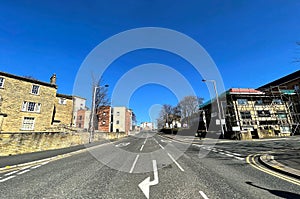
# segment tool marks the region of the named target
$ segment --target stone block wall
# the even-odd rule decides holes
[[[70,132],[66,133],[58,132],[33,132],[31,133],[0,133],[0,156],[4,156],[35,152],[40,151],[56,149],[79,145],[83,144],[87,144],[89,140],[89,132]],[[125,136],[125,134],[107,133],[95,133],[93,141],[96,141],[108,139],[114,139],[121,138]]]

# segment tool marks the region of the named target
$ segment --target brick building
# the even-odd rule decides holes
[[[76,121],[75,123],[77,128],[81,128],[87,130],[88,130],[89,126],[91,111],[86,109],[80,109],[79,111],[78,109],[76,116],[77,114]]]
[[[112,110],[110,106],[101,106],[97,111],[98,126],[98,130],[101,132],[111,132],[111,112]]]

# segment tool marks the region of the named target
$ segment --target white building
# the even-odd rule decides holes
[[[112,111],[113,121],[112,119],[113,125],[112,124],[113,130],[112,128],[113,132],[124,132],[129,133],[127,132],[132,131],[132,111],[129,109],[125,107],[113,107]]]
[[[74,128],[76,126],[77,116],[77,111],[81,109],[85,109],[86,107],[86,99],[81,97],[75,96],[73,96],[73,122],[74,120],[73,124]]]
[[[141,125],[140,125],[143,130],[150,130],[154,129],[154,124],[151,122],[142,122]]]

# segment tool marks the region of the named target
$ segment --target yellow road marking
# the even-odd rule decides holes
[[[288,177],[288,176],[277,173],[263,167],[257,164],[254,159],[256,157],[261,154],[254,154],[256,155],[251,155],[247,156],[246,161],[249,164],[253,167],[261,171],[269,174],[284,180],[290,182],[299,186],[300,186],[300,181],[296,179]]]

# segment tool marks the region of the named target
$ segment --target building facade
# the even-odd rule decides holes
[[[60,94],[57,93],[56,76],[55,74],[52,75],[49,83],[25,77],[18,76],[11,74],[0,72],[0,132],[39,132],[48,131],[58,126],[62,127],[66,126],[70,127],[74,124],[73,115],[74,109],[73,98],[72,96]]]
[[[77,117],[78,110],[87,110],[86,105],[86,99],[78,96],[73,96],[73,121],[74,121],[72,125],[75,127],[79,127],[76,125]],[[79,128],[81,128],[80,126]]]
[[[5,132],[13,132],[40,131],[44,131],[52,125],[54,116],[54,105],[56,98],[56,93],[57,87],[55,82],[47,83],[39,81],[34,79],[22,77],[2,72],[0,72],[0,85],[1,107],[1,113],[8,115],[0,122],[2,123],[0,131]]]
[[[283,77],[276,80],[260,87],[257,89],[272,95],[278,95],[288,103],[289,110],[291,114],[292,118],[292,134],[300,134],[300,70]]]
[[[100,106],[97,111],[98,131],[103,132],[110,132],[112,131],[111,126],[112,126],[111,124],[112,120],[111,115],[112,110],[110,106]]]
[[[278,136],[285,136],[291,134],[292,118],[288,106],[287,101],[284,101],[279,95],[275,96],[255,89],[232,88],[220,96],[221,117],[222,121],[219,121],[217,107],[215,104],[212,108],[212,104],[216,101],[200,106],[200,111],[205,114],[201,114],[204,119],[199,120],[204,122],[205,127],[199,127],[202,129],[217,129],[217,126],[221,126],[221,122],[225,133],[239,132],[246,131],[250,131],[252,138],[258,138]]]
[[[128,132],[132,130],[132,111],[129,109],[125,107],[113,107],[112,112],[112,131],[115,132],[121,132],[130,133]]]
[[[82,128],[80,129],[88,130],[89,128],[89,124],[90,120],[91,110],[83,109],[81,109],[77,111],[76,118],[76,123],[75,123],[77,128]]]

